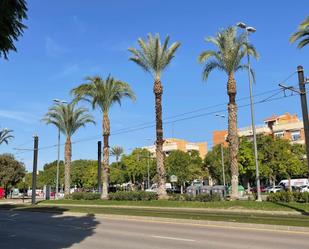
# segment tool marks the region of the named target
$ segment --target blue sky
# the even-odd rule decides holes
[[[147,33],[160,33],[162,37],[169,34],[172,41],[180,41],[182,44],[170,66],[163,75],[162,82],[164,86],[163,105],[163,116],[167,117],[203,108],[203,110],[179,118],[219,111],[226,109],[225,104],[211,109],[205,107],[227,103],[226,86],[227,76],[220,72],[214,72],[206,83],[201,80],[202,66],[197,63],[197,57],[201,51],[213,48],[204,42],[205,37],[216,34],[218,30],[242,21],[257,28],[257,32],[250,37],[250,41],[255,45],[261,56],[258,62],[253,61],[257,81],[254,87],[254,95],[278,88],[278,83],[296,71],[297,65],[302,64],[309,77],[308,46],[301,50],[288,43],[289,36],[307,15],[308,4],[306,0],[300,0],[293,4],[289,1],[212,1],[158,0],[154,1],[138,0],[91,1],[73,0],[59,1],[28,0],[29,13],[26,23],[28,27],[23,37],[16,44],[19,53],[10,53],[8,62],[0,58],[0,77],[1,87],[0,110],[0,125],[14,130],[15,139],[9,146],[1,145],[0,152],[15,153],[17,158],[24,161],[28,170],[32,168],[32,152],[16,153],[14,147],[32,148],[32,136],[38,133],[40,140],[40,147],[55,145],[57,141],[57,131],[55,127],[45,125],[40,120],[55,98],[70,100],[69,90],[83,82],[85,76],[101,75],[103,78],[110,74],[117,78],[130,83],[137,96],[137,102],[124,101],[121,107],[115,105],[111,111],[111,121],[112,133],[143,123],[154,121],[154,97],[152,91],[153,78],[128,60],[129,54],[126,48],[136,46],[137,37],[145,37]],[[211,144],[213,130],[222,128],[227,125],[212,114],[172,123],[165,124],[165,137],[176,137],[194,141],[207,141]],[[97,110],[91,111],[98,121],[96,126],[91,125],[78,131],[73,137],[73,141],[90,138],[94,140],[73,144],[73,159],[87,158],[96,159],[96,143],[101,133],[101,113]],[[299,97],[295,96],[261,104],[255,106],[257,123],[262,123],[264,118],[275,113],[280,114],[286,112],[296,113],[301,116]],[[155,136],[154,127],[124,134],[111,135],[110,144],[123,146],[127,152],[132,148],[148,144]],[[248,81],[246,72],[241,72],[236,75],[239,98],[248,97]],[[41,150],[39,154],[39,169],[46,163],[56,159],[56,147],[49,149]],[[239,127],[250,125],[250,111],[248,107],[239,108]],[[295,73],[285,84],[297,85],[297,77]],[[255,97],[257,101],[269,97],[272,93]],[[248,98],[238,104],[241,105],[248,103]],[[60,155],[63,157],[63,146]]]

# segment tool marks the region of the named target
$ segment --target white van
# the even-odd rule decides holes
[[[145,190],[147,192],[155,192],[155,194],[158,190],[157,185],[155,182],[150,188]],[[172,189],[172,187],[171,183],[165,183],[165,189],[167,190]]]
[[[286,188],[290,187],[289,185],[291,182],[291,187],[299,187],[307,185],[309,185],[309,180],[306,178],[302,178],[300,179],[290,179],[292,180],[285,179],[280,181],[278,185],[283,187]]]

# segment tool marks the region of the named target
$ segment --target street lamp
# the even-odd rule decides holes
[[[58,149],[57,154],[57,162],[56,179],[56,192],[55,196],[57,200],[58,199],[58,195],[59,195],[58,191],[59,183],[59,170],[60,154],[60,127],[58,127],[58,140],[57,151]],[[63,104],[67,103],[68,102],[63,100],[57,99],[53,99],[53,103],[54,102],[58,104],[64,103]]]
[[[226,186],[225,177],[225,171],[224,158],[223,143],[224,142],[223,140],[220,144],[221,150],[221,158],[222,170],[222,174],[224,188]],[[219,114],[215,114],[215,116],[220,118],[225,119],[225,115]]]
[[[148,151],[148,155],[147,170],[147,189],[151,188],[150,187],[150,151]],[[152,141],[154,139],[149,138],[145,139],[148,141]]]
[[[249,82],[250,100],[251,118],[252,130],[253,134],[254,150],[255,161],[256,171],[256,177],[257,197],[257,201],[262,201],[261,197],[260,186],[259,172],[258,157],[257,147],[256,136],[256,131],[254,117],[254,107],[253,103],[252,84],[251,69],[249,53],[247,49],[247,54],[248,74]],[[246,37],[246,42],[248,46],[249,40],[249,34],[252,33],[256,32],[256,28],[248,26],[245,24],[241,22],[240,22],[236,24],[238,25],[237,26],[245,31]]]

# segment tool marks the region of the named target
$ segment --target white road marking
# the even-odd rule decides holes
[[[150,236],[154,238],[165,239],[172,240],[185,241],[190,242],[194,242],[196,241],[191,239],[187,239],[172,237],[158,236],[153,235],[155,236]]]

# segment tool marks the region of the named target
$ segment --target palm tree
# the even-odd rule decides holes
[[[162,107],[162,101],[163,87],[161,83],[161,74],[166,68],[174,57],[176,51],[179,47],[181,43],[177,42],[173,43],[169,48],[168,46],[169,40],[169,36],[167,36],[162,45],[161,43],[159,34],[153,35],[148,33],[147,37],[148,41],[145,41],[141,38],[138,39],[139,49],[131,48],[127,49],[132,53],[132,57],[128,59],[134,62],[147,72],[151,74],[154,80],[153,91],[155,95],[156,128],[156,159],[157,163],[158,183],[158,192],[159,198],[166,198],[167,196],[165,188],[165,178],[166,176],[164,164],[163,143]]]
[[[292,35],[289,40],[290,40],[291,43],[294,43],[295,41],[300,39],[302,38],[304,39],[300,41],[297,47],[299,48],[303,48],[305,46],[309,43],[309,15],[299,26],[297,31],[294,33]]]
[[[109,144],[110,128],[109,111],[115,102],[116,103],[121,104],[121,100],[125,97],[135,100],[135,96],[129,84],[121,81],[117,80],[110,76],[108,76],[105,80],[98,76],[93,77],[87,77],[86,80],[87,82],[73,89],[71,92],[75,97],[75,102],[83,99],[91,103],[94,110],[97,106],[101,110],[103,114],[102,123],[102,130],[104,143],[103,146],[103,160],[104,182],[102,190],[102,198],[104,199],[108,198],[109,182]]]
[[[4,59],[8,59],[7,55],[10,50],[16,51],[16,47],[15,47],[13,42],[18,40],[18,37],[23,34],[23,29],[27,28],[22,22],[22,20],[27,18],[27,13],[26,15],[27,8],[25,0],[2,0],[0,3],[0,14],[1,12],[0,19],[0,58],[3,54]]]
[[[229,98],[228,109],[228,132],[229,154],[231,166],[231,171],[232,177],[231,181],[232,185],[232,198],[238,198],[238,164],[237,157],[239,144],[237,130],[237,111],[236,96],[237,90],[234,75],[238,70],[248,69],[248,65],[241,64],[242,59],[247,53],[258,59],[258,55],[253,45],[247,43],[245,33],[237,37],[237,31],[235,27],[230,27],[220,32],[214,37],[210,37],[206,39],[206,42],[210,42],[216,46],[216,50],[207,50],[201,53],[198,59],[200,63],[205,63],[203,74],[203,78],[206,82],[210,73],[215,69],[217,69],[226,73],[228,77],[227,86],[227,93]]]
[[[123,148],[119,146],[115,146],[111,148],[111,150],[110,154],[115,157],[116,161],[117,165],[119,161],[119,159],[124,152]]]
[[[65,148],[65,195],[70,195],[70,171],[72,151],[71,138],[74,133],[81,127],[85,127],[86,123],[95,123],[92,115],[88,114],[88,110],[80,107],[78,108],[75,107],[75,102],[70,103],[57,103],[50,107],[47,113],[44,117],[42,121],[43,121],[47,124],[52,124],[56,126],[66,137]]]
[[[14,131],[10,130],[9,130],[5,128],[6,129],[1,130],[0,133],[0,146],[3,142],[4,143],[8,144],[10,142],[8,141],[14,138],[14,137],[11,133]]]

